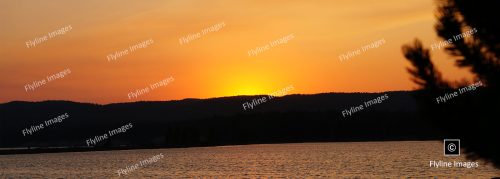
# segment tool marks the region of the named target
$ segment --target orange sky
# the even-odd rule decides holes
[[[391,90],[411,90],[415,87],[405,69],[409,64],[401,54],[401,46],[417,37],[428,47],[438,40],[433,27],[435,5],[432,0],[336,1],[327,0],[309,1],[304,0],[280,1],[223,0],[219,1],[183,0],[142,2],[126,0],[68,2],[60,0],[48,1],[17,0],[0,2],[0,89],[0,102],[19,100],[35,101],[48,100],[68,100],[84,102],[107,103],[147,100],[167,100],[189,98],[205,98],[238,95],[267,94],[293,85],[294,89],[291,93],[311,94],[325,92],[377,92]],[[433,51],[432,55],[436,64],[446,78],[457,79],[468,77],[468,72],[453,67],[453,61],[441,51]],[[148,47],[130,53],[113,61],[108,61],[106,56],[114,52],[150,38],[155,42]],[[69,68],[72,72],[63,78],[52,81],[32,91],[26,92],[25,85]],[[179,38],[222,22],[226,25],[219,31],[206,34],[187,44],[180,45]],[[339,61],[339,55],[353,50],[383,38],[386,43],[343,62]],[[27,48],[25,42],[70,25],[73,30],[48,40],[32,48]],[[129,99],[127,94],[162,80],[171,76],[176,80],[167,85],[153,90],[134,99]],[[273,47],[255,56],[249,56],[248,51],[290,34],[294,36],[288,43]]]

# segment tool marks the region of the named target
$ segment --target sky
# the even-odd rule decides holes
[[[21,0],[12,1],[0,0],[0,95],[0,102],[21,101],[65,100],[105,104],[121,102],[177,100],[187,98],[206,98],[241,95],[269,94],[293,85],[289,94],[311,94],[329,92],[377,92],[416,89],[405,69],[411,65],[403,57],[400,47],[418,37],[427,48],[440,40],[434,31],[435,17],[435,5],[433,0],[386,0],[382,1],[368,0],[353,1],[345,0],[334,1],[328,0],[309,1],[303,0],[278,1],[274,0],[241,1],[227,0],[210,1],[192,0],[148,1],[116,0],[62,1]],[[430,52],[435,64],[447,79],[458,80],[471,77],[467,70],[455,68],[452,58],[436,49]],[[71,30],[28,49],[25,42],[70,25]],[[341,62],[339,56],[382,39],[386,42],[378,47],[370,49]],[[67,69],[72,72],[63,77],[46,83],[32,90],[26,90],[25,86]],[[107,56],[147,40],[154,42],[144,48],[131,52],[114,60],[109,60]],[[248,51],[290,35],[294,37],[285,43],[272,47],[255,55],[249,55]],[[225,24],[222,28],[182,44],[178,40],[218,24]],[[129,93],[142,89],[168,78],[174,79],[167,84],[131,98]]]

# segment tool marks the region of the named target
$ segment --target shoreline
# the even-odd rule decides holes
[[[25,147],[20,147],[0,148],[0,155],[7,155],[30,154],[60,153],[77,152],[87,152],[110,151],[132,150],[153,149],[159,149],[182,148],[210,147],[234,146],[249,145],[256,145],[279,144],[289,144],[312,143],[346,143],[369,142],[411,142],[434,141],[441,141],[441,139],[425,139],[419,140],[415,139],[401,140],[395,139],[393,140],[367,140],[345,141],[305,141],[287,142],[265,143],[244,143],[238,144],[216,145],[210,145],[188,146],[132,146],[110,147],[88,147],[84,146],[74,147],[33,147],[29,148]]]

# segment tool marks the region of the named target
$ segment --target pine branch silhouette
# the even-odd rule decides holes
[[[434,27],[440,39],[452,42],[444,49],[446,53],[452,56],[456,66],[460,68],[467,68],[474,75],[475,81],[480,81],[483,87],[468,92],[444,104],[436,104],[435,98],[451,91],[455,91],[471,84],[471,82],[453,83],[441,78],[441,74],[431,60],[429,50],[423,47],[422,43],[417,39],[413,42],[402,47],[403,54],[413,67],[407,69],[411,76],[411,80],[415,82],[422,92],[417,98],[423,117],[446,132],[448,137],[458,138],[462,139],[461,143],[469,159],[482,159],[492,163],[495,167],[500,168],[500,146],[496,145],[498,138],[496,121],[499,117],[498,113],[500,97],[498,93],[500,72],[500,28],[497,17],[498,8],[494,2],[485,0],[473,1],[447,0],[439,0],[436,16],[438,21]]]

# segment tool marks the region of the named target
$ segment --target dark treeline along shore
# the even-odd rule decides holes
[[[419,119],[417,105],[413,96],[415,92],[388,92],[386,93],[330,93],[310,95],[291,95],[274,98],[251,109],[244,110],[242,104],[264,96],[242,96],[205,99],[187,99],[175,101],[155,102],[138,102],[101,105],[60,101],[28,102],[11,102],[0,105],[0,148],[30,148],[30,150],[22,149],[0,150],[0,153],[26,153],[120,149],[137,148],[181,147],[273,143],[344,141],[424,140],[443,139],[442,135],[423,120]],[[88,147],[87,140],[129,124],[133,128],[112,136]],[[66,113],[68,117],[59,122],[29,134],[23,134],[23,129],[37,125]],[[362,104],[366,101],[372,100],[386,94],[388,98],[381,102],[345,116],[341,112]]]

